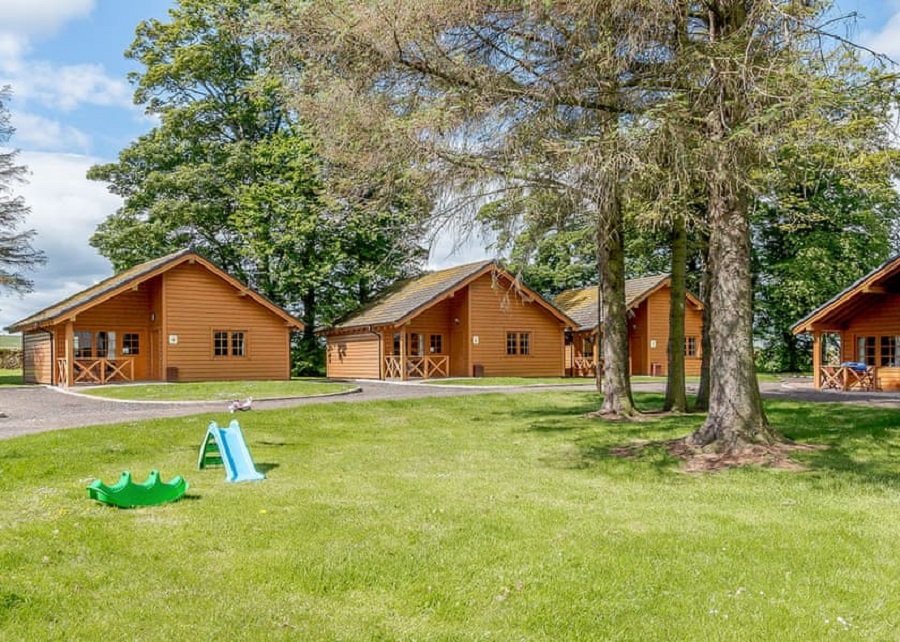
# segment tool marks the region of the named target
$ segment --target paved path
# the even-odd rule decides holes
[[[135,421],[151,418],[170,417],[219,412],[226,416],[227,402],[169,403],[134,403],[113,401],[63,392],[57,389],[38,386],[0,388],[0,410],[8,416],[0,418],[0,440],[20,435],[67,428]],[[504,393],[523,393],[551,390],[592,391],[593,383],[565,386],[503,387],[481,387],[402,384],[368,381],[360,383],[362,390],[354,394],[327,397],[265,401],[254,400],[254,409],[266,409],[325,403],[355,403],[367,401]],[[810,381],[798,379],[784,383],[761,383],[764,397],[809,401],[863,404],[881,407],[900,408],[900,393],[864,393],[816,392],[811,387]],[[635,383],[634,390],[642,392],[658,392],[664,389],[663,383]]]

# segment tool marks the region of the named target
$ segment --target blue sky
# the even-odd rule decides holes
[[[118,198],[108,193],[104,185],[86,180],[85,173],[92,164],[114,160],[120,150],[155,124],[131,103],[132,89],[127,81],[127,73],[136,69],[122,54],[132,41],[135,27],[142,20],[152,18],[164,19],[174,0],[0,0],[0,85],[11,85],[14,97],[9,105],[16,133],[10,144],[21,151],[20,161],[32,171],[28,183],[16,189],[33,209],[26,226],[38,230],[36,245],[46,251],[50,262],[34,274],[35,292],[23,297],[0,295],[0,328],[110,275],[110,265],[87,244],[95,227],[121,205]],[[839,0],[840,11],[862,14],[849,36],[900,61],[900,0]],[[432,265],[445,265],[480,258],[485,253],[476,243],[466,242],[454,253],[454,240],[445,235],[432,253]]]

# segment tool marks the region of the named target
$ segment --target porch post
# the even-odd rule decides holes
[[[401,378],[403,381],[407,380],[407,366],[406,362],[407,342],[407,333],[406,326],[402,325],[400,332],[400,356]]]
[[[74,323],[70,320],[65,325],[65,342],[66,364],[66,387],[70,387],[73,383],[74,373]]]
[[[816,390],[820,389],[821,385],[822,348],[822,333],[818,330],[813,330],[813,364],[814,386]]]

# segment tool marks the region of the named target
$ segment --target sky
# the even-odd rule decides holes
[[[46,252],[49,262],[30,275],[34,281],[34,292],[22,296],[0,293],[0,329],[97,282],[113,273],[110,264],[88,244],[95,227],[120,207],[121,199],[108,193],[104,184],[85,179],[86,171],[94,164],[114,161],[121,150],[156,124],[131,102],[133,90],[127,79],[128,72],[141,70],[123,56],[140,21],[153,18],[165,20],[174,0],[0,0],[0,86],[9,85],[14,95],[8,106],[16,132],[8,145],[21,151],[17,160],[31,171],[26,184],[15,186],[16,193],[23,196],[32,210],[23,228],[36,230],[35,246]],[[840,11],[859,14],[848,36],[900,62],[900,0],[838,0]],[[483,258],[487,253],[477,240],[458,241],[446,233],[436,241],[429,264],[434,268]]]

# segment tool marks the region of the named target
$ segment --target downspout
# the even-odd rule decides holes
[[[384,357],[383,350],[383,338],[381,334],[374,331],[371,326],[367,326],[365,333],[373,335],[377,338],[378,344],[378,357],[377,361],[378,367],[378,379],[383,381],[383,361]]]

